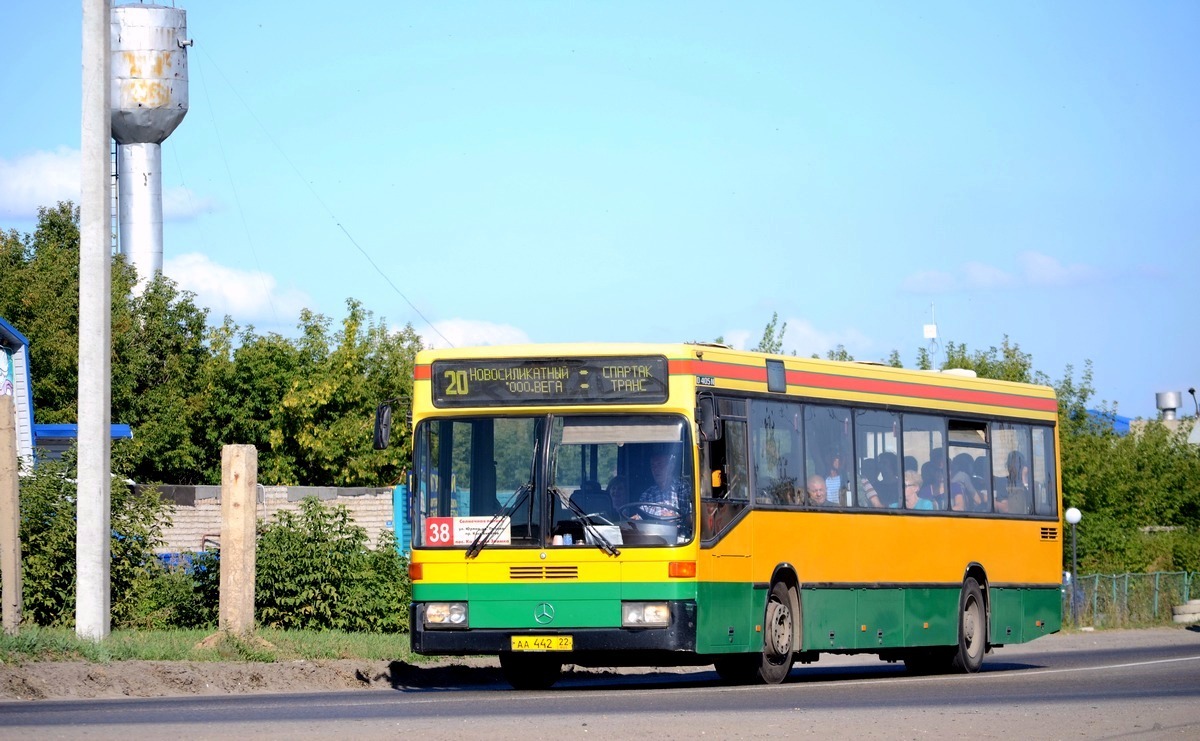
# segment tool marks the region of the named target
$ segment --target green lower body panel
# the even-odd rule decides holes
[[[960,590],[949,588],[855,588],[839,589],[802,589],[801,598],[803,625],[802,649],[812,651],[868,651],[910,646],[953,645],[957,640],[957,608]]]
[[[989,641],[994,644],[1019,643],[1061,630],[1061,593],[1058,587],[1038,589],[1022,588],[994,588],[989,589],[990,605],[990,622]]]
[[[695,601],[695,651],[703,655],[760,651],[767,590],[748,582],[540,583],[522,584],[414,584],[413,602],[464,601],[469,605],[469,623],[472,629],[533,630],[550,627],[535,620],[543,604],[552,605],[554,629],[621,628],[621,601]],[[886,651],[902,647],[953,646],[958,641],[960,587],[806,588],[800,594],[803,628],[801,651]],[[1061,596],[1058,588],[994,588],[989,589],[989,639],[992,644],[1018,643],[1060,630],[1061,624]]]
[[[760,625],[765,608],[766,591],[754,589],[752,584],[737,582],[702,582],[697,585],[697,648],[700,653],[738,653],[761,647],[761,633],[755,632],[755,626]]]

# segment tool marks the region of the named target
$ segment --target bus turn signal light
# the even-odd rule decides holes
[[[410,581],[415,582],[423,579],[423,564],[417,563],[409,563],[409,573]]]
[[[681,562],[669,562],[668,575],[672,578],[694,578],[696,575],[696,562],[692,561],[685,561]]]

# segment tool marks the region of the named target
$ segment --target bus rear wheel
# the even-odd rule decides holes
[[[538,690],[547,689],[552,686],[562,677],[562,662],[558,659],[544,654],[532,653],[527,654],[508,652],[501,652],[499,658],[502,674],[512,687],[519,690]]]
[[[951,664],[953,670],[968,673],[978,672],[982,665],[987,646],[987,616],[982,591],[975,578],[966,578],[960,597],[959,618],[958,645]]]

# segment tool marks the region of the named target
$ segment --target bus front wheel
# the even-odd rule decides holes
[[[753,683],[780,684],[788,675],[793,665],[797,643],[796,638],[800,617],[798,600],[792,590],[780,581],[771,586],[764,615],[763,634],[763,647],[760,654],[739,654],[718,658],[714,665],[719,676],[726,682],[741,684]]]
[[[519,690],[538,690],[547,689],[552,686],[562,677],[562,662],[557,658],[537,653],[525,653],[501,652],[499,658],[502,674],[512,687]]]
[[[977,581],[970,577],[965,580],[960,598],[959,617],[958,645],[952,661],[952,668],[956,671],[971,673],[978,672],[982,665],[987,646],[987,615],[982,591]]]

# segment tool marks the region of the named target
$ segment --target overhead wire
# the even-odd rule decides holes
[[[213,128],[218,149],[229,180],[235,203],[252,257],[258,270],[258,277],[276,324],[281,324],[271,292],[266,283],[265,277],[268,273],[262,268],[246,218],[237,189],[236,183],[225,152],[204,75],[199,74]]]
[[[270,142],[291,168],[295,174],[330,217],[338,228],[371,266],[407,305],[450,347],[455,346],[418,307],[399,288],[349,232],[338,217],[326,203],[275,139],[214,60],[202,49],[205,56],[220,75]]]

